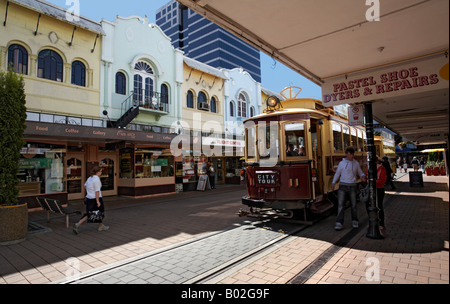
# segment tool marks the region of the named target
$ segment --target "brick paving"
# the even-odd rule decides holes
[[[448,244],[449,228],[449,208],[448,176],[424,176],[424,188],[410,188],[408,175],[404,175],[396,182],[397,188],[396,192],[388,191],[385,200],[386,223],[387,229],[383,240],[367,239],[365,227],[361,227],[359,233],[344,247],[336,249],[336,253],[328,258],[305,283],[310,284],[449,284],[449,250],[444,248],[444,241]],[[286,284],[318,258],[350,230],[348,226],[350,215],[349,209],[346,213],[347,228],[338,232],[333,230],[334,218],[331,217],[313,227],[304,231],[298,236],[292,237],[284,244],[264,253],[248,262],[233,269],[210,281],[210,283],[229,284]],[[364,210],[359,206],[360,221],[368,217]]]
[[[26,241],[16,245],[0,246],[0,284],[29,284],[59,282],[67,278],[75,267],[79,267],[81,274],[99,273],[79,283],[171,283],[184,282],[255,246],[259,246],[259,241],[277,237],[277,230],[254,229],[245,231],[251,225],[247,219],[236,217],[234,213],[242,207],[239,198],[246,190],[242,187],[232,186],[205,193],[193,192],[150,197],[140,199],[116,198],[107,200],[107,221],[111,228],[108,232],[98,232],[95,225],[83,225],[78,236],[73,235],[70,229],[65,229],[63,217],[54,217],[48,224],[42,211],[30,212],[30,221],[52,228],[51,232],[30,234]],[[396,182],[397,192],[387,191],[385,202],[387,232],[384,240],[372,240],[365,237],[366,229],[362,226],[355,232],[350,227],[350,210],[346,211],[345,229],[336,233],[333,228],[334,216],[329,217],[225,272],[207,282],[215,284],[286,284],[299,275],[305,275],[304,284],[422,284],[449,283],[449,251],[443,247],[449,236],[448,177],[424,177],[425,188],[410,188],[406,174]],[[218,238],[216,242],[211,238],[199,248],[183,246],[170,252],[165,250],[187,242],[216,234]],[[249,247],[241,252],[232,244],[240,239]],[[359,206],[360,221],[364,222],[368,218],[365,209]],[[343,246],[340,242],[350,233],[356,232]],[[215,256],[208,260],[207,255],[215,252]],[[72,208],[82,208],[81,204],[74,204]],[[139,262],[147,262],[147,268],[143,267]],[[230,229],[219,234],[225,228]]]

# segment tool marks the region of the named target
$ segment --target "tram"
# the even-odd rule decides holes
[[[336,191],[331,191],[331,183],[339,163],[345,156],[345,149],[350,146],[355,147],[355,159],[359,161],[362,171],[367,172],[367,153],[365,128],[349,126],[348,119],[329,108],[324,107],[321,100],[306,98],[298,98],[301,88],[291,86],[281,92],[284,100],[274,96],[269,97],[266,102],[267,108],[263,114],[248,119],[244,122],[245,128],[245,159],[247,192],[241,202],[251,210],[241,210],[239,215],[252,217],[273,216],[309,222],[316,214],[321,214],[334,207],[336,203]]]

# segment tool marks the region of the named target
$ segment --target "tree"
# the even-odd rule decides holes
[[[19,170],[20,152],[24,145],[23,137],[26,127],[25,123],[26,117],[26,99],[23,78],[11,69],[6,72],[0,72],[0,166],[0,205],[14,205],[18,203],[18,196],[19,192],[18,187],[19,180],[17,176]]]

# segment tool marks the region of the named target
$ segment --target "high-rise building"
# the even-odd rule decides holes
[[[156,11],[156,23],[172,41],[173,46],[182,50],[186,56],[204,63],[216,68],[232,69],[241,67],[249,73],[257,82],[261,82],[261,74],[260,51],[229,33],[225,30],[174,0],[173,0]]]

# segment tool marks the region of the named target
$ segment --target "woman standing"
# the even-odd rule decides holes
[[[85,205],[86,203],[86,212],[83,216],[78,223],[74,224],[73,229],[74,234],[78,234],[78,229],[87,219],[90,211],[94,211],[99,210],[100,212],[104,212],[104,205],[102,197],[101,190],[102,185],[101,182],[100,177],[102,173],[102,168],[96,165],[91,171],[91,176],[87,180],[85,184],[86,194]],[[100,221],[98,231],[105,231],[110,228],[101,222]]]

